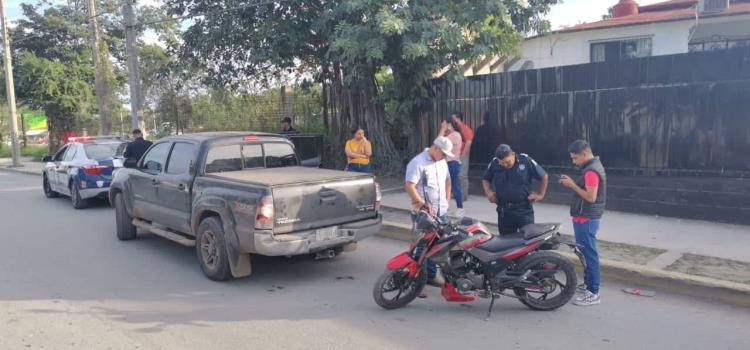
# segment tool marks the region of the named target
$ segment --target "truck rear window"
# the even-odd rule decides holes
[[[205,173],[215,173],[256,168],[274,168],[292,166],[296,166],[299,164],[293,148],[288,143],[272,143],[217,146],[209,150],[206,160]]]

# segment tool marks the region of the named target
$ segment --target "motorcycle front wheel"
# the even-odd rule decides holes
[[[416,278],[409,276],[407,268],[397,270],[387,270],[382,273],[375,283],[373,291],[373,296],[376,303],[384,309],[397,309],[405,306],[415,299],[423,289],[427,281],[427,274],[424,269],[420,270]]]
[[[555,252],[543,251],[528,255],[520,261],[516,270],[523,274],[527,271],[531,272],[524,287],[513,287],[514,293],[524,305],[535,310],[548,311],[556,309],[568,303],[574,295],[577,284],[577,277],[574,264],[570,260]]]

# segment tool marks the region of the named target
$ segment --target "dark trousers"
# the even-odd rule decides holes
[[[523,226],[534,223],[534,213],[532,205],[530,204],[522,206],[516,206],[510,207],[498,206],[497,210],[498,216],[498,227],[500,234],[510,234],[518,232]]]

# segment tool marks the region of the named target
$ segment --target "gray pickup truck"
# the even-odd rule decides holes
[[[379,187],[372,175],[320,169],[315,159],[305,164],[289,138],[277,134],[221,132],[173,136],[156,141],[136,164],[118,170],[114,175],[109,193],[110,202],[115,207],[117,237],[121,240],[135,240],[137,228],[188,246],[195,247],[202,270],[209,279],[216,280],[244,277],[251,274],[250,255],[283,256],[314,254],[319,258],[328,258],[356,248],[356,242],[378,232],[381,224]]]

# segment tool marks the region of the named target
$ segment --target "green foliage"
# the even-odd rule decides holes
[[[21,156],[26,157],[32,157],[32,161],[40,162],[45,155],[49,153],[48,146],[44,145],[30,145],[26,147],[22,147],[21,152]],[[11,148],[6,145],[2,145],[0,148],[0,158],[9,158],[12,156],[11,152]]]
[[[27,147],[23,147],[21,151],[21,155],[25,157],[31,157],[33,162],[40,162],[44,156],[49,153],[49,149],[47,145],[28,145]]]

